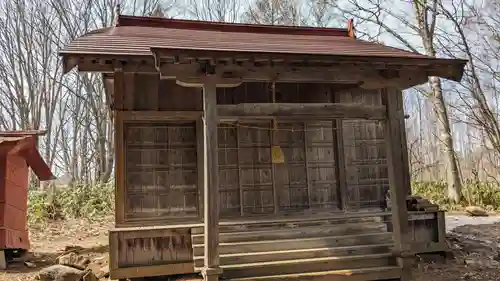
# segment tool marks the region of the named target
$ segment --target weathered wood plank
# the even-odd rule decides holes
[[[256,104],[248,103],[241,103],[243,104],[231,105],[217,105],[217,114],[222,117],[229,116],[304,116],[314,116],[317,118],[321,118],[325,117],[330,118],[340,118],[363,119],[381,120],[385,118],[386,114],[384,107],[378,106],[366,106],[359,104],[322,103],[260,103]]]
[[[241,154],[240,145],[240,129],[238,125],[236,128],[236,140],[237,156],[237,160],[238,180],[238,188],[239,196],[240,212],[240,216],[244,216],[244,200],[243,181],[243,177],[242,173],[241,164],[243,161]]]
[[[126,84],[124,96],[124,104],[123,106],[124,110],[134,110],[135,104],[134,106],[135,95],[138,94],[136,90],[136,83],[137,73],[126,73],[125,76],[126,81],[125,82]]]
[[[125,86],[125,75],[122,68],[115,68],[114,73],[114,82],[113,103],[113,108],[118,110],[122,110],[123,108],[124,100],[124,96],[126,91]]]
[[[284,274],[280,275],[278,274],[260,277],[237,278],[231,279],[234,281],[292,281],[300,280],[317,281],[355,281],[378,280],[398,280],[401,274],[401,270],[396,266],[390,266],[386,267],[365,268],[359,269],[334,270],[297,274]]]
[[[393,243],[386,243],[388,244],[361,245],[342,247],[334,247],[330,248],[326,247],[301,249],[296,250],[276,251],[272,251],[256,253],[247,253],[235,254],[221,255],[221,264],[228,265],[250,263],[263,262],[280,261],[300,259],[320,258],[325,257],[333,257],[331,256],[342,257],[352,255],[364,255],[385,253],[389,253]],[[195,257],[195,266],[199,267],[203,266],[203,261],[202,257]]]
[[[365,234],[372,233],[380,233],[385,234],[386,231],[384,223],[378,222],[355,222],[357,223],[327,224],[323,224],[308,226],[297,225],[288,227],[271,227],[259,229],[247,229],[235,230],[232,232],[220,233],[219,242],[222,243],[232,243],[256,241],[290,239],[339,236],[348,235],[355,235],[361,233]],[[192,234],[193,244],[200,244],[204,242],[203,234]]]
[[[164,121],[169,120],[173,121],[184,120],[198,120],[202,115],[202,111],[128,111],[123,113],[124,120],[129,121]]]
[[[254,264],[234,265],[224,266],[224,277],[229,278],[240,278],[249,277],[268,276],[278,273],[283,274],[287,274],[325,271],[329,270],[356,269],[370,267],[380,267],[393,265],[388,254],[373,254],[371,255],[358,256],[338,257],[314,258],[309,259],[253,263]]]
[[[205,182],[206,173],[205,164],[205,157],[206,149],[204,136],[205,136],[204,129],[205,124],[201,118],[196,121],[196,130],[197,152],[197,168],[198,178],[197,178],[199,197],[198,202],[199,206],[198,215],[200,221],[202,221],[204,217],[204,210]]]
[[[336,171],[337,193],[339,204],[339,208],[346,211],[348,207],[347,180],[347,176],[346,175],[347,169],[345,161],[345,152],[343,131],[343,123],[342,119],[338,119],[334,121],[333,128],[333,138],[335,158],[336,167]],[[331,94],[331,102],[337,103],[341,102],[339,95],[330,92]]]
[[[310,138],[308,132],[308,123],[304,123],[303,131],[304,149],[305,174],[307,189],[308,205],[311,206],[313,202],[312,201],[312,193],[313,195],[312,187],[310,165],[311,158],[310,155],[310,147],[311,149]]]
[[[282,239],[259,241],[254,241],[231,243],[225,243],[221,244],[219,251],[222,254],[231,254],[256,252],[277,251],[300,249],[305,249],[327,247],[338,247],[367,244],[389,243],[392,239],[392,234],[385,232],[375,232],[373,233],[368,233],[351,235],[311,237],[307,238]],[[204,251],[204,244],[195,244],[193,247],[193,251],[195,256],[203,255]]]
[[[175,229],[169,228],[158,228],[114,229],[109,233],[110,253],[110,275],[116,278],[126,278],[145,277],[176,274],[193,273],[194,269],[192,265],[193,254],[192,249],[191,228],[187,227],[179,226]],[[185,266],[190,263],[192,266]]]
[[[110,271],[110,276],[113,280],[137,278],[146,277],[163,276],[183,274],[190,274],[195,272],[194,268],[194,264],[191,262],[186,262],[182,263],[178,263],[160,265],[142,266],[134,267],[120,268]]]

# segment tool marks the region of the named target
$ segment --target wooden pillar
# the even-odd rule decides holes
[[[5,254],[5,251],[1,250],[0,251],[0,270],[4,270],[7,269],[7,262]]]
[[[219,251],[218,247],[219,233],[218,229],[219,219],[219,199],[218,166],[218,152],[217,129],[218,120],[217,115],[216,95],[217,85],[209,81],[203,85],[203,110],[204,154],[204,234],[204,267],[202,273],[205,281],[218,281],[221,272],[219,260]]]
[[[177,77],[176,83],[181,86],[188,87],[202,88],[203,94],[203,115],[202,120],[203,126],[203,171],[203,205],[204,227],[204,266],[201,272],[205,281],[218,281],[223,269],[220,268],[219,251],[219,211],[220,213],[219,198],[218,165],[218,144],[217,137],[218,133],[217,94],[217,87],[225,88],[238,86],[242,84],[242,79],[233,79],[229,78],[225,79],[215,76],[213,70],[211,74],[207,72],[203,75],[199,77]]]
[[[402,274],[401,281],[407,281],[411,280],[411,271],[413,255],[411,253],[409,237],[408,217],[408,213],[406,205],[406,200],[408,187],[404,185],[409,184],[403,174],[403,147],[401,135],[402,128],[400,119],[405,117],[398,111],[402,110],[398,106],[398,96],[402,92],[394,89],[387,89],[382,92],[383,103],[386,107],[387,113],[387,118],[385,124],[385,133],[389,181],[392,207],[392,219],[394,242],[394,253],[402,270]]]
[[[125,92],[125,79],[123,69],[119,68],[116,68],[114,74],[113,108],[114,120],[114,124],[115,164],[115,225],[122,225],[125,221],[125,207],[126,201],[125,178],[124,133],[122,113],[123,103],[123,96]]]
[[[402,150],[403,170],[405,185],[407,188],[407,195],[412,195],[411,184],[410,170],[409,163],[409,159],[407,143],[406,129],[405,122],[404,106],[403,97],[403,93],[400,91],[396,91],[397,102],[399,114],[399,117],[401,125],[401,136]]]
[[[333,135],[335,155],[336,173],[337,183],[337,198],[339,198],[339,208],[346,212],[347,212],[349,203],[348,201],[347,178],[346,171],[347,173],[347,167],[345,161],[345,151],[343,129],[343,118],[339,118],[334,121],[334,130]],[[340,95],[333,92],[331,98],[331,102],[336,103],[342,103]]]

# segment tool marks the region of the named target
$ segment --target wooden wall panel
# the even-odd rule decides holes
[[[377,121],[363,120],[343,120],[343,138],[345,155],[346,167],[348,207],[354,210],[362,208],[379,207],[383,204],[386,191],[388,190],[388,176],[384,135],[383,124]],[[379,91],[356,90],[356,91],[343,92],[339,96],[341,102],[360,103],[379,105],[381,104],[381,96]]]
[[[170,230],[150,230],[147,233],[143,232],[133,233],[135,232],[116,232],[118,245],[117,261],[119,267],[140,266],[147,266],[172,263],[187,262],[192,261],[192,247],[191,238],[189,230],[176,229]]]
[[[119,103],[123,105],[117,109],[140,111],[193,111],[202,110],[202,98],[201,89],[193,88],[187,88],[177,85],[174,80],[160,80],[158,75],[148,74],[128,73],[124,73],[125,83],[124,92],[120,97]]]
[[[158,96],[159,94],[159,110],[166,111],[194,111],[203,109],[202,90],[198,88],[188,88],[177,85],[175,81],[171,80],[161,80],[160,83]]]
[[[159,75],[143,74],[137,74],[134,85],[135,92],[134,97],[134,110],[157,110],[158,93],[159,79]]]

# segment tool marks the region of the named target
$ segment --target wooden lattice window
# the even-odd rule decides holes
[[[132,122],[124,124],[126,173],[125,192],[125,220],[144,219],[150,219],[154,220],[168,218],[197,217],[199,204],[197,181],[197,155],[196,122]]]

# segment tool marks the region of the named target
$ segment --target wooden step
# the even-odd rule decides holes
[[[356,219],[350,218],[345,218],[341,219],[339,218],[327,220],[318,219],[300,220],[282,220],[265,222],[267,221],[258,221],[248,224],[240,223],[236,224],[226,223],[222,223],[219,226],[219,233],[241,232],[246,231],[273,230],[277,230],[285,228],[311,227],[320,226],[341,226],[348,225],[360,227],[364,225],[385,225],[381,218],[371,218],[360,218]],[[192,227],[192,234],[203,234],[205,228],[201,227]]]
[[[255,277],[273,275],[277,273],[284,274],[294,274],[315,272],[336,270],[347,269],[356,269],[368,267],[382,267],[395,265],[395,260],[390,253],[385,254],[380,254],[356,256],[316,258],[266,262],[262,262],[245,264],[225,265],[221,266],[223,270],[223,278],[234,278]],[[199,267],[197,270],[201,270]]]
[[[356,256],[363,255],[389,253],[393,245],[391,242],[386,244],[360,245],[343,247],[325,248],[313,248],[290,250],[258,252],[246,253],[226,254],[220,255],[220,263],[223,265],[229,265],[249,263],[279,261],[301,259],[332,257],[332,256],[341,257],[352,255]],[[204,260],[204,256],[195,256],[194,259],[195,263],[195,267],[203,267]]]
[[[264,230],[243,231],[223,233],[219,233],[219,243],[226,243],[252,241],[270,240],[279,239],[288,239],[304,237],[340,236],[345,235],[352,235],[360,233],[368,233],[385,232],[386,230],[385,225],[377,224],[346,224],[344,225],[324,225],[312,227],[300,227],[280,229]],[[204,243],[204,233],[192,234],[193,244],[200,244]]]
[[[349,246],[360,245],[364,245],[390,243],[392,242],[392,233],[383,232],[381,233],[366,233],[354,235],[342,236],[332,236],[285,239],[270,240],[227,243],[219,243],[219,252],[221,255],[226,254],[249,253],[256,252],[277,251],[303,249],[318,248],[329,248]],[[193,250],[194,256],[200,256],[204,255],[204,244],[193,244]]]
[[[291,274],[273,275],[256,277],[234,278],[229,280],[234,281],[306,281],[370,281],[399,279],[401,276],[401,269],[396,266],[388,266],[384,267],[377,267],[356,269],[334,270],[315,272],[307,273]]]

